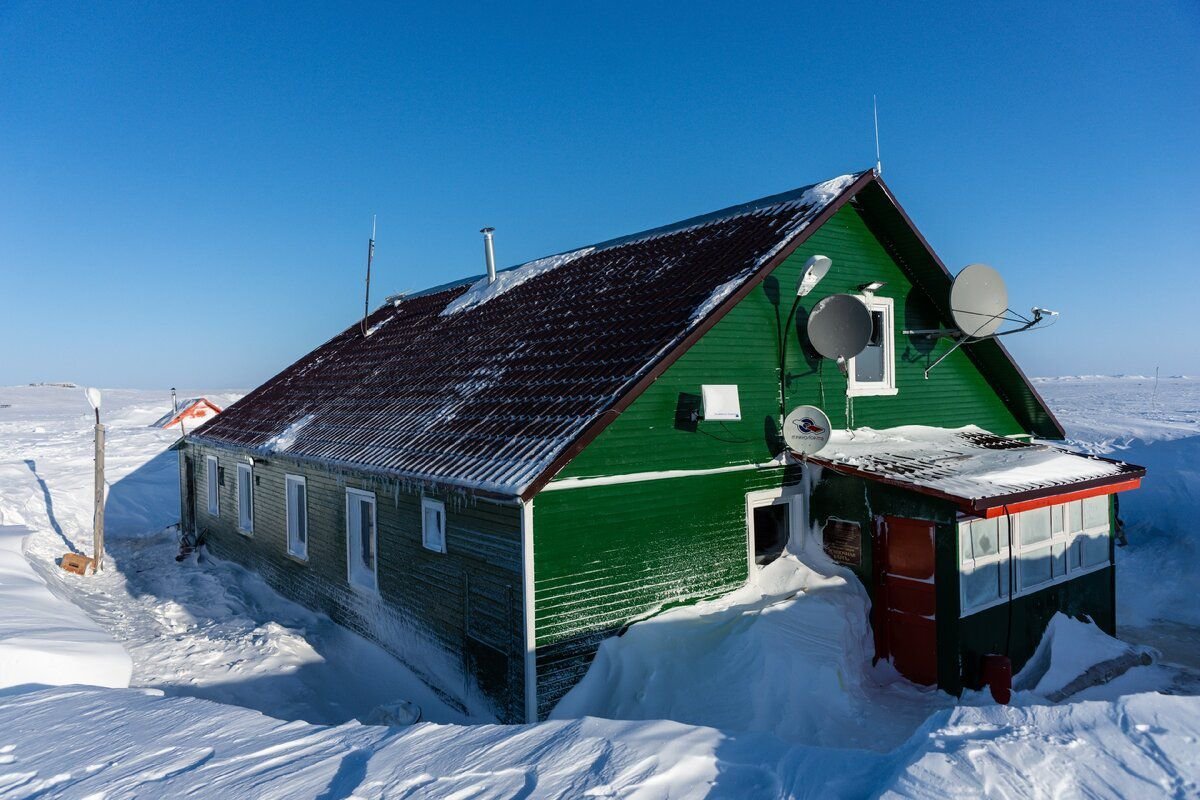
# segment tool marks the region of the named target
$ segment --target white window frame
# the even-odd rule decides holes
[[[1104,499],[1109,508],[1104,524],[1088,526],[1084,521],[1082,505],[1086,500],[1074,500],[1049,506],[1051,515],[1051,537],[1032,545],[1021,545],[1021,516],[1027,512],[1016,512],[1008,515],[1011,540],[1011,551],[1008,547],[1008,540],[1002,540],[1003,545],[996,555],[978,559],[963,558],[961,526],[974,521],[979,517],[963,516],[958,519],[958,538],[960,606],[960,617],[965,617],[1008,601],[1008,596],[976,606],[967,607],[962,573],[965,567],[973,568],[1000,561],[1010,568],[1010,588],[1012,598],[1030,595],[1048,588],[1112,566],[1111,544],[1109,558],[1096,564],[1085,566],[1073,566],[1072,555],[1077,547],[1082,547],[1084,538],[1093,535],[1104,535],[1111,538],[1111,496],[1097,495]],[[1052,549],[1057,543],[1064,546],[1064,572],[1060,575],[1053,575],[1050,579],[1028,587],[1022,587],[1023,553],[1027,554]],[[1070,519],[1071,506],[1080,505],[1080,528],[1072,531]],[[1062,532],[1054,532],[1054,508],[1061,508],[1063,516]]]
[[[219,462],[217,457],[209,454],[206,458],[206,489],[207,511],[210,516],[219,517],[220,502],[219,495]]]
[[[848,373],[847,395],[852,397],[865,396],[889,396],[899,394],[896,386],[895,315],[893,298],[862,294],[857,296],[871,312],[880,311],[884,316],[884,377],[882,381],[860,382],[855,379],[855,358],[850,358],[847,363]]]
[[[423,545],[426,549],[436,552],[443,553],[447,552],[446,540],[447,519],[444,502],[422,496],[421,505],[421,518],[422,540]],[[427,510],[435,510],[440,512],[441,529],[437,533],[437,539],[431,539],[430,532],[426,527]]]
[[[755,560],[755,543],[753,533],[753,515],[756,508],[767,506],[785,504],[789,506],[789,540],[783,552],[799,552],[804,543],[804,534],[807,529],[806,521],[803,516],[804,510],[804,496],[802,488],[798,484],[766,490],[754,491],[746,494],[745,523],[748,572],[747,584],[756,584],[760,569]]]
[[[254,495],[253,468],[251,464],[245,463],[236,463],[236,496],[238,515],[237,529],[248,536],[253,534],[253,511]],[[243,482],[247,489],[249,502],[243,508],[242,497]]]
[[[962,578],[964,568],[969,567],[972,571],[999,563],[1002,569],[1011,570],[1009,541],[1011,536],[1011,519],[1005,520],[1008,527],[1002,537],[1000,533],[1000,520],[1005,518],[1002,514],[997,523],[998,538],[997,553],[979,558],[966,558],[962,550],[962,526],[973,523],[982,517],[960,517],[956,527],[959,564],[960,618],[1008,602],[1009,596],[1003,595],[992,601],[972,606],[967,604],[965,583]],[[1016,596],[1014,578],[1010,570],[1008,579],[1012,596]]]
[[[378,593],[379,550],[378,543],[378,525],[376,496],[373,492],[347,487],[346,492],[346,513],[347,581],[354,588]],[[358,582],[354,578],[355,550],[356,537],[352,536],[351,525],[352,513],[357,514],[356,504],[364,502],[369,503],[371,510],[371,547],[374,554],[371,582],[368,586]]]
[[[285,474],[285,527],[287,551],[289,555],[304,561],[308,561],[308,553],[307,549],[309,528],[308,523],[309,513],[307,507],[307,490],[306,479],[302,476]],[[299,530],[293,532],[293,523],[290,499],[290,488],[293,484],[303,488],[304,506],[304,531],[303,542],[299,536]]]

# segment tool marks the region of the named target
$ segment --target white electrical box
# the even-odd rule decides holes
[[[741,417],[738,385],[702,385],[703,419],[710,421],[740,421]]]

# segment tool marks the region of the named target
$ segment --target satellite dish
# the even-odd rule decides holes
[[[985,337],[994,334],[1004,321],[1008,308],[1008,297],[1005,283],[997,271],[983,263],[970,264],[959,272],[952,285],[950,295],[951,314],[954,324],[969,337]]]
[[[803,455],[812,455],[822,450],[829,441],[831,433],[831,425],[826,414],[817,407],[809,405],[802,405],[794,409],[786,417],[783,424],[783,438],[788,449],[795,453]]]
[[[797,297],[803,297],[810,293],[828,272],[832,263],[831,259],[823,255],[814,255],[805,263],[800,280],[797,286]]]
[[[872,331],[872,320],[870,312],[859,298],[846,294],[835,294],[821,300],[815,305],[808,318],[807,333],[813,348],[822,356],[842,362],[859,354],[868,344]]]
[[[98,388],[90,387],[85,389],[85,395],[89,404],[93,409],[98,410],[101,408],[101,392]]]

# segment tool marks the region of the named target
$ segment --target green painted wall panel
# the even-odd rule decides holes
[[[745,583],[749,571],[745,503],[746,492],[779,487],[798,478],[795,470],[778,467],[698,476],[583,487],[543,492],[534,501],[535,604],[539,714],[544,715],[582,675],[600,641],[634,619],[681,601],[719,594]]]
[[[808,402],[822,407],[836,426],[847,424],[846,381],[833,363],[807,355],[801,343],[808,312],[822,297],[841,292],[852,292],[869,281],[887,282],[876,295],[895,299],[896,395],[853,399],[854,424],[879,428],[910,424],[950,427],[974,424],[1004,436],[1025,432],[964,352],[955,352],[924,379],[923,370],[950,347],[949,339],[932,341],[902,335],[901,330],[939,327],[950,323],[937,317],[932,303],[912,285],[865,224],[856,208],[845,206],[663,375],[558,475],[557,479],[633,473],[650,470],[695,469],[768,461],[778,450],[780,329],[786,321],[804,262],[814,253],[828,255],[834,267],[813,293],[802,299],[788,346],[787,407]],[[739,387],[742,421],[719,423],[701,421],[694,432],[675,428],[675,410],[682,394],[698,395],[705,383],[735,383]]]

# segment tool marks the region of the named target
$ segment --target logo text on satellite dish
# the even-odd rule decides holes
[[[823,449],[830,439],[831,425],[828,418],[820,408],[808,405],[802,405],[792,410],[784,420],[783,429],[784,442],[790,451],[803,455],[812,455]]]

